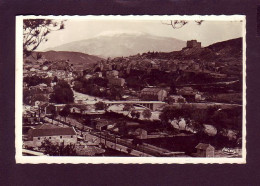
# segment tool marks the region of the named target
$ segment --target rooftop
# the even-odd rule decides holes
[[[145,92],[152,92],[157,93],[161,90],[165,90],[162,88],[156,87],[153,87],[149,88],[145,88],[140,91]]]
[[[37,129],[50,129],[57,128],[61,128],[61,127],[49,124],[41,124],[43,125],[38,125],[34,128]]]
[[[47,136],[51,136],[68,135],[76,135],[76,133],[74,129],[75,128],[51,128],[43,129],[39,128],[41,129],[33,129],[31,132],[32,137]]]

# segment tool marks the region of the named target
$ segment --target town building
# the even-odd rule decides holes
[[[186,101],[186,100],[183,96],[179,95],[172,95],[168,96],[168,102],[169,104],[178,103],[185,103]]]
[[[100,131],[103,130],[106,130],[108,126],[109,125],[111,124],[107,121],[108,120],[98,118],[96,119],[91,120],[91,125],[94,126],[96,126],[94,127]]]
[[[75,107],[71,107],[70,110],[71,113],[81,113],[83,111],[79,108]]]
[[[64,108],[66,104],[50,104],[46,106],[44,110],[45,110],[45,114],[47,115],[51,115],[52,113],[52,108],[50,108],[54,106],[55,107],[55,111],[58,112],[59,112]]]
[[[102,72],[96,72],[93,76],[97,78],[100,77],[102,77]]]
[[[201,42],[197,42],[197,40],[190,40],[188,41],[187,42],[187,48],[201,48]]]
[[[214,157],[215,148],[209,144],[199,143],[195,148],[197,149],[196,156],[201,157]]]
[[[30,71],[33,72],[37,70],[35,68],[31,68]]]
[[[112,70],[112,64],[103,64],[103,70]]]
[[[189,65],[184,63],[180,63],[178,66],[178,69],[181,70],[186,70],[189,66]]]
[[[81,69],[79,70],[74,70],[73,73],[74,77],[78,77],[76,76],[80,77],[84,75],[83,70]]]
[[[149,62],[151,63],[151,69],[159,69],[160,66],[155,62],[153,61]]]
[[[141,90],[141,95],[139,96],[143,99],[141,100],[157,101],[164,101],[167,96],[167,91],[165,89],[161,88],[154,87],[152,88],[145,88]]]
[[[198,93],[195,94],[195,101],[201,101],[205,100],[205,98],[202,94],[198,92]]]
[[[43,66],[42,69],[43,70],[45,71],[49,69],[49,67],[47,66]]]
[[[125,79],[121,78],[109,78],[108,80],[110,85],[123,87],[125,83]]]
[[[201,93],[196,90],[195,90],[191,87],[184,87],[176,90],[177,94],[182,96],[188,101],[200,101],[204,99],[206,99],[202,97],[202,93]]]
[[[105,150],[96,146],[91,146],[87,145],[89,146],[83,145],[80,145],[76,146],[76,151],[77,155],[82,156],[93,156],[102,154],[106,151]]]
[[[119,71],[115,70],[111,70],[113,71],[107,71],[106,73],[106,77],[109,78],[118,78],[119,74]]]
[[[64,145],[75,144],[77,143],[77,134],[74,128],[68,127],[64,128],[58,127],[52,128],[54,127],[46,127],[42,128],[30,129],[28,132],[28,137],[29,141],[32,141],[32,146],[37,147],[41,146],[43,141],[45,140],[49,140],[50,142],[59,144],[63,142],[64,142]]]
[[[23,88],[24,88],[28,87],[28,83],[24,82],[23,83]]]
[[[85,79],[89,79],[93,77],[94,76],[90,74],[86,74],[84,77]]]
[[[200,69],[200,65],[197,63],[193,63],[191,67],[191,69],[195,70],[199,70]]]
[[[38,115],[40,114],[37,114],[37,111],[33,111],[27,110],[29,111],[24,111],[23,114],[23,124],[28,125],[34,125],[38,124],[43,121],[43,118]]]
[[[137,138],[142,139],[147,139],[147,131],[143,129],[139,128],[135,130],[134,134]]]

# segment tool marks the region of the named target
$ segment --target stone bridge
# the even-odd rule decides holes
[[[105,101],[104,103],[108,106],[114,105],[118,105],[123,104],[123,105],[127,104],[131,104],[135,106],[139,106],[144,107],[153,111],[154,111],[167,103],[159,101]]]

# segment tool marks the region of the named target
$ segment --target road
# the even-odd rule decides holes
[[[132,144],[129,140],[125,139],[116,138],[115,135],[111,134],[107,131],[101,131],[103,132],[98,131],[94,131],[93,128],[84,125],[74,119],[68,117],[66,121],[67,123],[57,121],[55,120],[60,119],[57,117],[52,123],[61,127],[66,126],[66,127],[70,126],[74,126],[79,135],[83,135],[86,140],[86,135],[88,139],[98,139],[100,143],[105,144],[105,146],[122,152],[128,153],[128,150],[131,150],[130,154],[134,156],[160,156],[164,154],[165,153],[171,153],[173,152],[152,145],[146,144],[142,144],[137,146]],[[44,119],[48,122],[51,122],[52,120],[53,119],[47,118]]]
[[[72,89],[74,94],[74,99],[76,102],[80,100],[82,100],[83,103],[92,104],[94,104],[100,101],[109,101],[107,100],[102,98],[91,96],[86,94],[80,93]]]
[[[232,80],[234,81],[219,82],[212,83],[202,84],[190,84],[176,85],[176,87],[182,87],[197,86],[201,86],[216,85],[223,85],[221,84],[226,85],[233,84],[239,82],[239,80]]]
[[[119,151],[122,152],[128,153],[128,151],[129,147],[119,144],[116,143],[109,140],[102,136],[100,138],[100,134],[98,132],[94,132],[92,128],[85,126],[73,119],[69,118],[67,118],[67,124],[64,124],[56,120],[53,120],[53,124],[62,127],[69,127],[69,125],[75,126],[74,127],[78,130],[82,130],[82,134],[83,136],[87,135],[88,137],[93,139],[98,138],[99,142],[100,143],[105,144],[106,147],[114,149]],[[152,156],[143,152],[132,149],[130,153],[131,155],[135,156],[139,156],[152,157]],[[46,122],[52,123],[52,119],[46,117],[44,118]],[[86,132],[86,130],[90,131],[91,130],[93,132]]]

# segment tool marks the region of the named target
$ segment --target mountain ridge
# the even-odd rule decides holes
[[[40,52],[36,52],[36,51],[31,54],[35,57],[37,53],[40,54],[42,59],[46,59],[48,61],[54,61],[67,60],[76,67],[78,66],[80,67],[87,68],[93,64],[94,64],[99,61],[103,59],[102,58],[95,56],[83,53],[78,52],[62,51],[54,51]],[[37,61],[36,58],[31,56],[26,59],[27,60],[33,61]]]
[[[135,55],[139,53],[144,53],[149,51],[168,52],[181,50],[187,43],[184,41],[169,37],[164,37],[143,33],[145,34],[141,34],[121,33],[123,34],[107,35],[100,35],[92,38],[76,41],[64,44],[59,46],[46,49],[45,51],[53,50],[56,51],[64,51],[79,52],[91,55],[99,56],[100,57],[105,58],[112,57],[110,58],[119,57],[124,57],[132,55]]]

